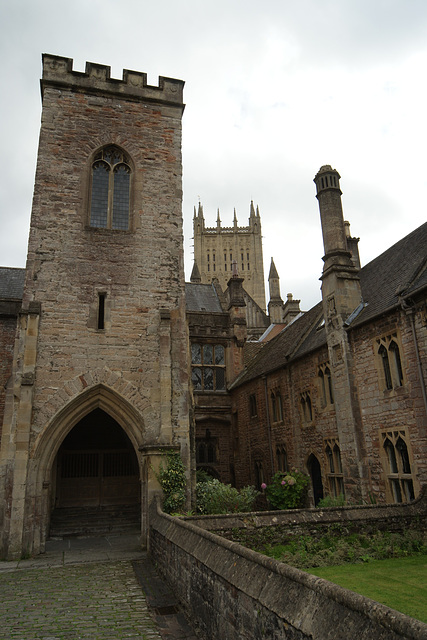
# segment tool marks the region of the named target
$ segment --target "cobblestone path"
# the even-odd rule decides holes
[[[102,563],[88,563],[59,567],[0,572],[0,640],[161,640],[162,636],[150,613],[145,596],[129,561]]]

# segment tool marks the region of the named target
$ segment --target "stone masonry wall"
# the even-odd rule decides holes
[[[17,321],[16,315],[0,315],[0,440],[5,407],[6,388],[11,376],[12,372],[13,355]]]
[[[110,79],[109,67],[87,63],[85,73],[73,72],[71,59],[44,55],[42,89],[43,106],[19,338],[15,355],[13,388],[9,389],[10,418],[4,424],[5,442],[0,468],[0,493],[11,498],[0,503],[3,536],[2,547],[10,558],[40,550],[47,532],[50,505],[55,488],[55,455],[68,432],[90,411],[101,406],[117,421],[130,438],[136,452],[147,452],[147,447],[178,446],[185,465],[190,470],[188,336],[185,313],[182,222],[182,159],[181,155],[182,81],[160,78],[158,87],[148,87],[144,74],[124,70],[122,80]],[[92,163],[101,149],[112,144],[124,153],[130,170],[129,229],[100,228],[90,225]],[[142,480],[146,488],[151,481],[153,464],[138,453]],[[105,300],[104,326],[98,327],[99,295]]]
[[[427,625],[390,609],[371,600],[252,551],[183,520],[165,515],[153,502],[150,512],[150,553],[159,571],[169,583],[206,640],[225,638],[229,640],[263,640],[268,637],[277,640],[343,640],[404,640],[424,640],[427,633]]]

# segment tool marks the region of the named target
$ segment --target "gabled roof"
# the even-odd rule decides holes
[[[324,327],[322,327],[317,331],[322,319],[322,303],[319,303],[292,323],[286,326],[277,336],[267,343],[249,366],[230,386],[231,389],[269,372],[276,370],[284,366],[298,353],[303,349],[303,344],[306,339],[313,342],[313,338],[312,334],[314,334],[316,347],[326,343]]]
[[[186,307],[187,311],[192,312],[201,312],[222,313],[223,311],[221,304],[216,291],[212,284],[185,283]]]
[[[399,295],[405,297],[427,286],[427,222],[391,247],[360,270],[360,276],[363,302],[367,305],[364,309],[351,324],[351,327],[355,327],[399,305]]]
[[[25,276],[25,268],[18,268],[0,267],[0,299],[17,300],[22,300]]]
[[[400,305],[400,295],[405,297],[427,288],[427,223],[425,223],[361,269],[359,273],[364,307],[362,311],[356,315],[350,325],[350,330],[383,314]],[[232,384],[231,389],[265,374],[285,366],[290,361],[316,350],[326,344],[326,336],[323,319],[322,302],[317,305],[282,330],[278,335],[267,342],[262,350]]]

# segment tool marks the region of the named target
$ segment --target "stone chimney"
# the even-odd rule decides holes
[[[340,174],[329,165],[324,165],[319,171],[314,179],[317,189],[317,198],[319,202],[324,248],[325,254],[323,258],[324,264],[322,279],[322,293],[325,315],[325,320],[333,316],[348,317],[357,307],[361,302],[361,292],[358,268],[352,260],[352,255],[348,248],[345,226],[341,201]]]

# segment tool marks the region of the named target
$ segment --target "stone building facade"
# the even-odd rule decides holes
[[[327,495],[337,496],[341,494],[354,501],[403,502],[413,500],[427,481],[427,223],[361,269],[357,251],[357,239],[351,237],[343,218],[339,174],[329,166],[321,168],[315,179],[320,210],[325,252],[322,279],[322,302],[295,320],[267,343],[230,387],[232,399],[232,422],[237,425],[235,436],[239,443],[233,460],[237,485],[268,483],[273,473],[295,467],[311,475],[311,503]]]
[[[109,67],[87,63],[85,73],[74,72],[71,59],[44,55],[42,85],[43,110],[26,269],[0,268],[0,506],[2,558],[42,551],[56,512],[72,509],[79,528],[84,530],[83,513],[118,509],[137,517],[144,541],[147,530],[148,503],[159,487],[155,475],[165,451],[178,450],[186,467],[190,505],[196,467],[238,487],[267,483],[275,472],[295,467],[311,474],[310,500],[314,505],[322,496],[343,494],[354,501],[400,502],[413,500],[427,480],[427,224],[421,227],[361,269],[357,246],[342,213],[339,173],[325,165],[315,177],[325,250],[321,302],[304,314],[290,293],[282,303],[278,273],[272,260],[269,275],[270,301],[266,315],[260,216],[251,204],[249,227],[222,228],[219,214],[216,229],[205,228],[202,207],[194,216],[195,262],[190,284],[183,281],[181,121],[183,109],[183,81],[161,78],[157,87],[148,86],[145,74],[124,70],[122,80],[111,79]]]
[[[1,484],[2,556],[10,558],[41,551],[49,531],[50,515],[54,507],[112,507],[131,503],[138,509],[143,536],[146,532],[147,503],[157,484],[154,471],[166,447],[179,450],[188,470],[191,466],[189,371],[183,263],[181,126],[183,108],[183,81],[160,77],[159,86],[147,86],[146,74],[125,70],[122,80],[111,79],[109,66],[87,63],[85,73],[73,72],[71,59],[44,54],[41,86],[43,107],[26,270],[16,332],[11,377],[3,369],[11,364],[10,347],[1,371],[2,383],[8,377],[4,399],[1,459]],[[2,335],[9,344],[13,323],[13,299],[2,304]]]

